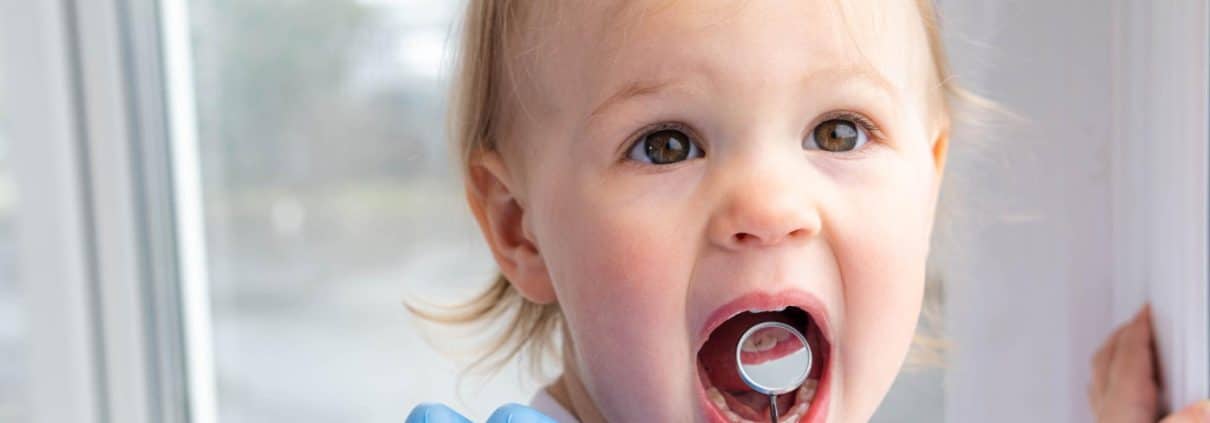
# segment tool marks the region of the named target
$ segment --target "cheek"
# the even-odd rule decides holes
[[[873,412],[898,373],[913,338],[923,295],[928,240],[927,225],[923,225],[932,209],[931,189],[927,173],[904,169],[887,176],[877,189],[854,193],[845,203],[848,208],[845,219],[834,222],[839,239],[835,240],[844,287],[844,332],[838,346],[846,388],[845,396],[857,414],[866,415]]]
[[[598,314],[619,315],[608,320],[625,324],[628,317],[639,318],[671,317],[672,313],[681,307],[679,303],[687,284],[681,269],[686,269],[693,259],[685,254],[682,241],[676,240],[676,234],[653,221],[648,215],[636,210],[604,206],[585,199],[569,199],[560,206],[560,213],[565,213],[575,219],[552,218],[544,221],[557,223],[548,242],[543,242],[543,255],[555,284],[560,303],[572,313],[587,312]]]
[[[543,216],[541,221],[548,226],[543,232],[552,235],[542,240],[542,251],[575,345],[576,359],[586,386],[604,413],[643,413],[629,416],[605,416],[621,421],[652,417],[671,410],[691,410],[691,404],[668,408],[668,401],[688,397],[692,372],[688,337],[685,331],[685,299],[692,258],[684,247],[689,240],[677,233],[675,225],[667,225],[652,216],[673,219],[676,207],[636,206],[626,207],[610,206],[607,193],[589,189],[586,195],[563,191],[556,215]],[[684,417],[666,416],[674,421]]]
[[[636,324],[646,325],[655,324],[681,328],[678,324],[683,318],[684,303],[693,256],[694,234],[683,229],[688,220],[692,220],[687,199],[614,183],[604,183],[599,179],[567,169],[564,177],[547,179],[561,181],[547,185],[547,205],[534,220],[544,225],[539,241],[543,257],[554,283],[561,304],[570,316],[585,315],[584,321],[611,330],[633,329]]]

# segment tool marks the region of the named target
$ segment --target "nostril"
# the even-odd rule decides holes
[[[755,238],[754,236],[747,233],[740,232],[734,235],[735,240],[738,244],[742,245],[748,242],[750,238]]]
[[[797,239],[805,236],[807,231],[805,229],[799,228],[788,233],[783,237],[766,239],[750,233],[744,232],[735,233],[733,236],[736,245],[746,245],[750,244],[759,245],[763,244],[767,242],[771,244],[779,242],[784,239]]]

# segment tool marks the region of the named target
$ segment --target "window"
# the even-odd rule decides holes
[[[6,125],[4,108],[8,103],[4,94],[0,91],[0,362],[7,364],[0,366],[0,421],[22,421],[26,419],[23,404],[28,365],[25,356],[27,349],[26,324],[20,276],[17,268],[15,223],[18,201],[15,185],[10,167],[10,160],[5,129]],[[0,73],[5,68],[0,62]]]
[[[489,282],[494,266],[466,209],[456,173],[447,156],[443,128],[447,84],[441,74],[447,43],[457,42],[451,26],[463,5],[447,1],[190,1],[199,153],[202,178],[219,421],[398,421],[419,401],[442,400],[483,417],[503,401],[528,401],[507,377],[481,392],[463,390],[467,398],[483,398],[483,404],[458,404],[454,366],[425,344],[401,301],[410,294],[433,299],[457,285],[468,293]]]

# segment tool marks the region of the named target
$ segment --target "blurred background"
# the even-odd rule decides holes
[[[541,384],[511,364],[493,377],[457,376],[465,360],[436,347],[401,303],[407,298],[452,303],[487,285],[495,266],[467,210],[444,136],[446,98],[462,0],[167,0],[39,1],[3,0],[0,10],[0,191],[0,421],[399,422],[417,402],[446,401],[479,421],[501,402],[526,402]],[[946,286],[935,293],[952,350],[944,366],[908,368],[898,380],[874,421],[1090,421],[1082,396],[1090,353],[1112,327],[1145,300],[1165,304],[1164,349],[1190,372],[1179,395],[1206,396],[1205,184],[1206,157],[1206,5],[1202,1],[1154,7],[1132,2],[1036,1],[980,3],[939,2],[958,80],[1019,116],[972,114],[958,128],[943,207],[932,274]],[[1184,135],[1142,161],[1134,135],[1172,135]],[[1139,249],[1159,244],[1187,252],[1135,261]],[[1163,65],[1184,64],[1188,72],[1156,73],[1141,58]],[[1153,50],[1152,43],[1185,40],[1189,49]],[[1148,93],[1181,84],[1163,105]],[[1188,282],[1152,283],[1163,276]]]

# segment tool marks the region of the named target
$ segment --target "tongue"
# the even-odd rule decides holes
[[[713,332],[699,353],[698,358],[711,382],[716,387],[722,391],[747,391],[751,389],[741,380],[738,372],[735,353],[740,338],[747,329],[759,323],[770,321],[775,321],[791,324],[795,323],[786,315],[779,312],[763,312],[761,313],[743,313],[728,320]]]

